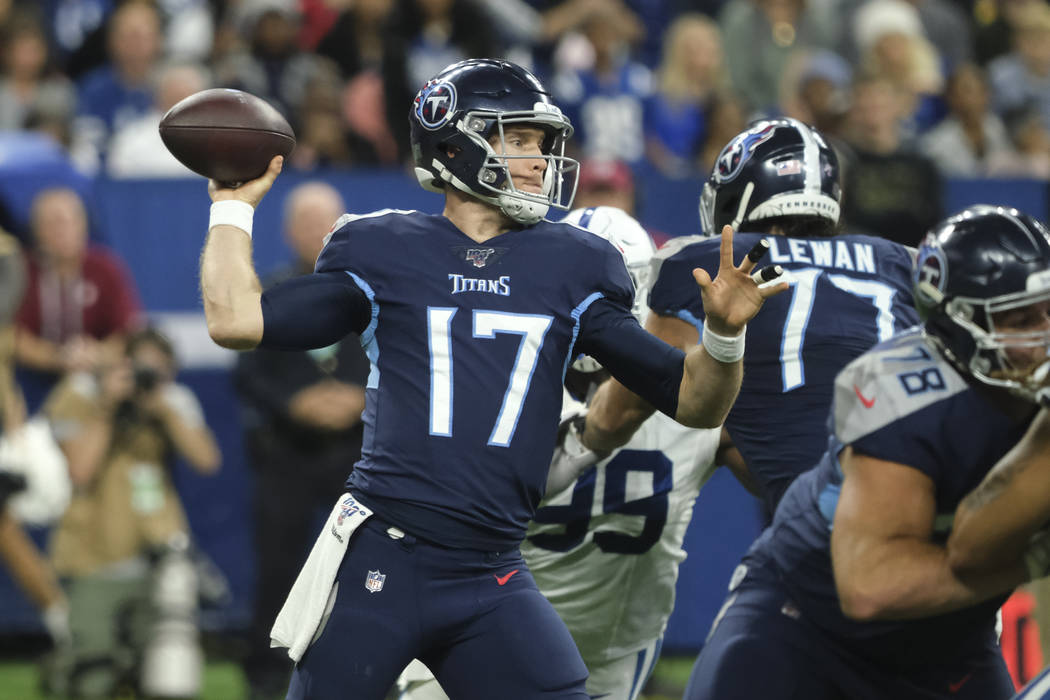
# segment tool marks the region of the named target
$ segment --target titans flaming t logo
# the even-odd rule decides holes
[[[418,92],[412,105],[417,119],[423,127],[429,130],[435,130],[445,125],[455,112],[457,100],[457,93],[454,85],[442,80],[430,81]]]
[[[715,180],[720,183],[729,182],[737,176],[745,163],[749,160],[756,147],[773,136],[777,126],[767,124],[757,126],[735,137],[723,150],[716,161],[713,175]]]

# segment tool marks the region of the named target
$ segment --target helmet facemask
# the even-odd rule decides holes
[[[984,299],[956,296],[943,304],[943,318],[972,337],[973,348],[967,360],[941,345],[951,359],[975,379],[987,385],[1004,389],[1025,400],[1033,402],[1050,402],[1050,328],[1028,331],[1018,331],[1005,327],[997,327],[996,319],[1001,319],[1006,312],[1034,305],[1050,303],[1050,289],[1033,292],[1026,291]],[[1028,355],[1028,361],[1016,360],[1019,353]],[[923,290],[927,294],[937,291],[928,288]]]
[[[556,107],[538,102],[535,110],[508,112],[482,111],[467,111],[455,124],[456,129],[483,153],[483,160],[474,176],[478,188],[472,188],[436,159],[433,164],[441,178],[461,190],[497,207],[513,220],[522,224],[534,224],[544,218],[551,207],[568,211],[575,195],[579,165],[577,161],[564,155],[565,143],[573,132],[572,126]],[[505,132],[509,125],[524,125],[541,129],[546,133],[541,154],[514,155],[498,152],[492,147],[489,139],[496,134],[502,151],[507,151]],[[542,159],[546,162],[541,193],[535,193],[519,188],[514,181],[510,166],[511,161],[523,159],[535,160]]]

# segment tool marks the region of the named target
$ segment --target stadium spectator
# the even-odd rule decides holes
[[[578,208],[605,206],[615,207],[633,216],[637,204],[634,177],[629,166],[622,161],[610,160],[590,160],[581,163],[575,203]]]
[[[974,12],[976,23],[974,36],[975,58],[979,65],[986,67],[990,61],[1011,51],[1014,47],[1014,29],[1021,14],[1022,16],[1028,7],[1044,2],[1044,0],[995,0],[979,5],[979,10]]]
[[[102,65],[106,59],[106,23],[111,16],[116,3],[111,0],[79,0],[75,2],[53,0],[46,3],[33,2],[37,9],[44,4],[43,16],[49,41],[55,48],[65,73],[74,80]]]
[[[890,82],[896,89],[902,113],[902,126],[908,135],[913,136],[928,129],[943,117],[945,109],[941,95],[943,88],[940,59],[933,45],[926,39],[921,19],[915,6],[906,0],[868,0],[853,17],[853,31],[858,47],[861,72]]]
[[[844,183],[843,218],[846,229],[871,234],[913,246],[917,245],[926,230],[936,222],[941,213],[941,180],[935,164],[905,141],[901,126],[903,112],[900,95],[896,87],[882,77],[862,76],[855,81],[851,108],[844,131],[845,140],[851,148],[844,169]]]
[[[481,30],[487,17],[471,0],[411,0],[403,17],[402,26],[398,28],[406,49],[406,80],[408,85],[420,85],[447,66],[470,57],[497,56],[501,54],[493,33]]]
[[[169,64],[159,69],[154,77],[156,85],[154,107],[144,115],[119,127],[112,137],[106,162],[107,173],[113,178],[196,177],[194,173],[176,159],[166,147],[160,137],[159,130],[160,121],[166,112],[181,100],[209,87],[209,77],[203,68],[195,64]]]
[[[171,478],[171,460],[178,456],[201,474],[213,474],[220,466],[220,454],[194,392],[175,382],[176,362],[170,341],[150,328],[129,336],[125,353],[97,366],[94,372],[75,372],[66,377],[48,398],[44,412],[67,459],[74,490],[72,503],[51,536],[52,564],[64,581],[70,604],[71,645],[61,653],[47,682],[57,694],[111,696],[122,684],[138,682],[129,675],[135,670],[148,668],[142,656],[156,639],[151,636],[154,617],[163,611],[149,607],[151,557],[163,557],[173,549],[184,551],[190,528]],[[166,582],[181,589],[183,579]],[[200,674],[200,668],[190,668],[183,672]]]
[[[488,12],[491,24],[497,29],[504,42],[512,46],[507,53],[548,68],[551,63],[548,50],[567,37],[578,37],[579,30],[596,14],[609,12],[631,44],[648,40],[658,47],[660,36],[646,37],[645,26],[624,0],[554,0],[550,2],[531,0],[479,0],[479,5]],[[653,3],[646,3],[648,9],[654,9],[659,15],[665,11],[665,7],[652,8]]]
[[[611,3],[604,9],[593,12],[581,27],[591,59],[583,66],[569,66],[558,71],[552,81],[552,90],[575,129],[576,148],[588,159],[621,159],[634,165],[645,157],[644,105],[652,93],[652,74],[648,68],[630,58],[630,42],[633,38],[615,3]]]
[[[312,82],[328,68],[325,61],[318,56],[301,50],[298,46],[299,14],[294,3],[277,0],[245,0],[234,8],[234,24],[246,46],[224,57],[214,68],[216,85],[244,90],[271,103],[293,122]]]
[[[972,177],[987,176],[996,168],[1016,157],[1004,124],[996,114],[989,109],[990,101],[985,73],[974,64],[964,64],[957,67],[947,83],[946,98],[950,112],[948,117],[921,138],[920,143],[921,150],[932,159],[944,177]]]
[[[100,246],[89,245],[86,214],[80,197],[69,189],[50,189],[37,194],[32,207],[32,229],[34,244],[28,259],[28,282],[25,297],[17,314],[16,359],[21,366],[44,373],[53,381],[64,372],[91,369],[104,359],[119,355],[126,335],[139,325],[141,311],[137,293],[127,271],[116,256]]]
[[[809,50],[835,47],[839,33],[838,19],[803,0],[729,0],[722,9],[719,19],[727,64],[733,87],[744,97],[751,109],[766,113],[774,111],[779,101],[779,88],[781,76],[791,54],[797,50]]]
[[[68,603],[50,564],[24,530],[10,507],[10,497],[21,493],[27,486],[26,475],[16,467],[32,466],[34,460],[49,459],[51,454],[31,454],[40,444],[26,439],[25,405],[13,372],[13,317],[24,290],[25,275],[21,249],[17,240],[0,230],[0,556],[10,574],[42,613],[42,619],[56,646],[69,642]],[[9,460],[24,462],[19,465],[12,464]],[[46,440],[50,437],[45,434],[40,437]]]
[[[215,39],[215,17],[211,0],[156,0],[162,15],[164,28],[163,35],[163,52],[166,60],[187,63],[205,63],[211,58]]]
[[[353,129],[351,123],[368,133],[390,133],[386,123],[381,121],[373,123],[372,117],[379,114],[382,101],[381,86],[377,81],[362,80],[354,83],[352,87],[344,87],[333,66],[332,70],[324,70],[311,81],[296,118],[296,146],[290,157],[290,163],[298,169],[306,171],[319,167],[335,167],[348,168],[361,165],[374,166],[381,162],[372,142]],[[387,165],[395,164],[397,157],[396,145],[391,138],[387,143],[390,147],[386,153]]]
[[[1031,104],[1037,109],[1046,127],[1050,130],[1050,6],[1043,2],[1034,2],[1017,11],[1013,37],[1014,49],[1011,53],[998,57],[989,64],[988,69],[992,90],[994,108],[1001,114]]]
[[[664,44],[664,55],[656,74],[656,90],[646,105],[645,122],[647,159],[666,175],[679,176],[693,172],[695,158],[706,137],[708,106],[715,92],[727,86],[728,78],[724,65],[720,31],[716,23],[698,12],[678,15],[669,29]]]
[[[341,492],[347,469],[360,458],[362,434],[361,420],[369,362],[355,335],[321,350],[294,352],[259,349],[239,355],[235,379],[241,401],[247,450],[255,476],[253,491],[256,585],[251,632],[251,650],[244,665],[253,699],[284,697],[292,668],[286,653],[269,648],[270,628],[315,537],[315,526]],[[283,223],[285,240],[294,253],[294,260],[269,276],[266,287],[312,271],[328,231],[345,210],[342,198],[330,185],[310,181],[294,188],[285,201]]]
[[[60,103],[71,111],[75,102],[75,95],[71,82],[55,72],[49,53],[48,43],[42,27],[31,16],[20,16],[0,28],[0,44],[3,54],[3,71],[0,75],[0,130],[14,130],[24,128],[26,117],[36,104]]]
[[[944,62],[944,68],[950,72],[959,64],[974,61],[973,21],[968,17],[965,9],[949,0],[903,0],[915,10],[904,9],[919,20],[921,35],[926,37]],[[875,0],[846,0],[836,9],[845,24],[854,26],[854,32],[847,32],[843,37],[838,49],[843,56],[855,63],[860,59],[856,22],[859,12],[868,13],[868,6],[873,4]],[[874,18],[874,25],[881,24],[883,17]],[[883,14],[886,6],[882,5],[877,14]],[[873,21],[870,14],[864,21]]]
[[[396,29],[397,19],[394,0],[359,0],[342,11],[331,28],[321,39],[317,46],[317,53],[335,62],[345,83],[342,101],[342,118],[354,136],[367,142],[379,162],[388,165],[397,164],[409,156],[408,135],[403,106],[410,102],[412,95],[406,81],[406,46]]]
[[[812,52],[798,52],[793,54],[781,82],[781,108],[785,116],[792,117],[816,128],[827,139],[836,140],[840,137],[844,121],[849,109],[852,80],[852,68],[846,60],[832,51],[820,50]]]
[[[707,112],[707,133],[696,159],[698,172],[704,177],[710,174],[721,151],[730,140],[744,129],[747,123],[747,108],[742,98],[736,93],[730,90],[724,90],[712,96]]]
[[[108,63],[82,76],[78,82],[78,116],[74,126],[75,141],[74,150],[94,151],[95,160],[92,171],[102,167],[111,136],[118,128],[149,111],[154,100],[151,78],[161,53],[162,43],[160,14],[155,5],[147,0],[129,0],[115,9],[107,23],[107,35]],[[80,159],[81,167],[89,167],[88,158]]]
[[[990,164],[990,174],[996,176],[1028,177],[1050,181],[1050,132],[1045,125],[1041,115],[1032,107],[1022,107],[1005,114],[1004,120],[1014,151],[1014,158]]]

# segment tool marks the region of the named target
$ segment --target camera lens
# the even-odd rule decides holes
[[[147,392],[152,390],[158,385],[160,378],[159,374],[155,369],[147,367],[137,367],[134,371],[134,382],[136,390],[142,392]]]

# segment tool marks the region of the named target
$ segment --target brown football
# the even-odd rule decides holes
[[[256,96],[235,89],[208,89],[187,97],[172,107],[161,120],[158,130],[165,145],[178,160],[194,172],[225,184],[236,184],[257,178],[265,172],[271,159],[277,155],[287,156],[295,146],[295,136],[287,121],[274,107]]]

